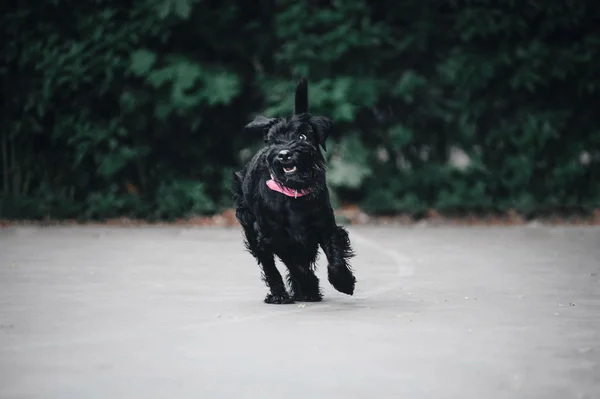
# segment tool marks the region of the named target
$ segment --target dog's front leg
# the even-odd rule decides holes
[[[270,291],[264,299],[264,303],[275,304],[289,304],[294,302],[290,297],[286,290],[282,277],[275,264],[274,255],[265,239],[259,233],[260,230],[255,226],[244,228],[247,241],[247,247],[256,259],[262,271],[262,279],[266,284]]]
[[[337,291],[353,296],[356,281],[349,264],[349,259],[353,257],[354,255],[347,231],[343,227],[335,225],[332,228],[327,230],[324,234],[321,241],[321,246],[328,260],[328,280]]]
[[[262,268],[262,277],[266,284],[270,288],[270,293],[265,297],[264,302],[271,304],[287,304],[294,303],[287,292],[281,275],[276,267],[273,252],[259,250],[257,258]]]

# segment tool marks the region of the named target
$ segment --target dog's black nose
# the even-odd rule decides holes
[[[278,153],[277,158],[282,161],[286,161],[290,159],[291,155],[291,152],[288,150],[282,150]]]

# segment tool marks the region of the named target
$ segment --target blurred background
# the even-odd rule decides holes
[[[3,88],[0,147],[0,219],[100,220],[126,218],[154,221],[231,214],[230,176],[262,145],[261,138],[243,133],[243,127],[259,113],[272,117],[292,112],[294,86],[301,75],[309,79],[310,112],[332,117],[335,126],[328,144],[329,186],[336,208],[374,217],[387,214],[411,217],[494,215],[525,219],[579,215],[598,219],[600,195],[600,6],[594,1],[519,1],[341,0],[337,1],[121,0],[48,0],[39,2],[10,2],[1,16],[2,42],[0,76]]]

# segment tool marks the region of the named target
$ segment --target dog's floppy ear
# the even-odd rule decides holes
[[[308,84],[306,79],[303,76],[298,83],[296,88],[295,97],[295,102],[294,113],[299,114],[308,113]]]
[[[254,131],[261,131],[264,133],[278,120],[275,118],[268,118],[261,115],[258,115],[254,120],[245,126],[245,130]]]
[[[319,139],[319,143],[325,152],[327,151],[326,146],[326,141],[328,137],[330,131],[332,127],[332,120],[324,116],[315,116],[311,118],[310,123],[313,129],[317,134]]]

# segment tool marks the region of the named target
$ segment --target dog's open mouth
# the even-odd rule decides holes
[[[291,174],[295,173],[297,169],[296,166],[292,166],[288,167],[283,167],[283,170],[285,174]]]

